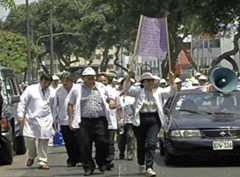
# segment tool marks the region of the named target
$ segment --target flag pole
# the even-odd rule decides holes
[[[170,45],[169,34],[168,25],[168,21],[166,16],[165,19],[166,27],[167,41],[167,54],[169,66],[169,73],[173,72],[172,71],[172,66],[171,68],[172,63],[171,60]]]
[[[136,57],[138,48],[139,40],[140,38],[142,25],[144,17],[143,15],[140,15],[140,19],[139,22],[137,35],[134,48],[132,59],[130,65],[130,70],[134,71],[133,70],[134,68],[134,64],[136,67]]]

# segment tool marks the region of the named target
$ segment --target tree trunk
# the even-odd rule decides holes
[[[123,66],[122,65],[118,63],[119,59],[119,54],[121,47],[119,46],[118,45],[117,50],[115,53],[115,57],[114,64],[118,67],[125,71],[126,72],[128,72],[128,69]]]
[[[100,70],[101,72],[105,72],[107,70],[107,66],[109,61],[108,51],[110,50],[107,48],[105,48],[103,52],[103,59],[100,66]]]
[[[238,44],[240,37],[240,27],[239,25],[237,34],[234,35],[234,39],[233,41],[234,47],[233,49],[222,54],[212,61],[211,65],[213,66],[211,67],[214,67],[220,63],[221,61],[225,59],[231,63],[235,72],[239,74],[239,69],[236,62],[235,61],[231,56],[234,55],[236,55],[239,50],[239,42]]]

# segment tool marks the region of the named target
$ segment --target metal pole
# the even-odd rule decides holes
[[[29,5],[29,1],[27,0],[25,1],[26,5],[26,20],[27,36],[27,80],[29,84],[31,81],[31,75],[32,73],[31,68],[32,70],[31,65],[31,45],[30,36],[31,38],[30,33],[30,20]]]
[[[53,72],[53,68],[54,52],[54,47],[53,32],[53,20],[52,22],[53,18],[52,20],[53,16],[53,8],[52,10],[53,6],[53,1],[51,1],[50,14],[50,73],[52,76]]]

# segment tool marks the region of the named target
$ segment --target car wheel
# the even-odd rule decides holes
[[[175,156],[171,154],[166,150],[165,153],[165,159],[164,160],[166,165],[170,165],[174,164],[175,161],[176,163],[176,157]]]
[[[13,160],[13,156],[11,142],[6,137],[2,136],[0,136],[0,158],[1,156],[0,161],[0,165],[8,165],[12,164]]]
[[[21,154],[25,154],[26,153],[26,149],[25,145],[24,136],[16,136],[15,139],[15,150],[16,154],[21,155]]]

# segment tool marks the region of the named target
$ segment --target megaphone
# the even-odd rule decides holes
[[[222,67],[216,67],[212,69],[211,70],[209,74],[209,80],[212,84],[216,90],[217,90],[225,94],[227,94],[237,89],[237,83],[238,79],[236,75],[233,71],[228,68]]]

